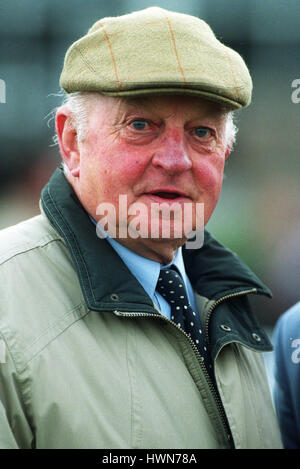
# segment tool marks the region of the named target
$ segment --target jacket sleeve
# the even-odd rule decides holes
[[[18,449],[18,446],[11,429],[8,421],[5,409],[1,401],[0,402],[0,449]]]
[[[3,337],[0,332],[0,345],[1,349],[0,360],[0,449],[4,449],[31,448],[34,440],[30,424],[26,415],[26,392],[24,396],[24,391],[26,387],[26,377],[24,381],[24,373],[17,373],[13,360]]]
[[[300,338],[299,327],[295,327],[293,319],[290,314],[283,314],[276,325],[274,338],[275,358],[275,369],[274,402],[282,436],[283,444],[286,449],[300,449],[300,436],[299,432],[300,418],[300,397],[298,393],[300,386],[300,364],[297,358],[297,342]],[[297,312],[300,317],[300,306]],[[298,334],[298,339],[294,334]]]

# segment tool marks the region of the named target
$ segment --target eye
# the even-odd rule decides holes
[[[200,138],[204,138],[210,135],[210,131],[211,130],[205,127],[197,127],[194,131],[197,137]]]
[[[146,121],[142,119],[137,119],[133,121],[132,121],[130,125],[136,130],[145,130],[148,124],[147,121]]]

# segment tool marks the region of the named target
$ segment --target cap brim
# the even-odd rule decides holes
[[[189,95],[201,97],[207,100],[215,102],[221,104],[225,105],[230,110],[236,110],[241,108],[245,106],[245,104],[239,103],[223,96],[213,93],[206,91],[188,88],[167,88],[157,87],[159,88],[136,89],[112,91],[107,91],[99,90],[103,95],[115,97],[133,97],[137,96],[158,95]]]

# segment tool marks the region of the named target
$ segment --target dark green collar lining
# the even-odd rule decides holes
[[[211,234],[205,231],[205,241],[203,247],[197,250],[183,249],[183,257],[188,270],[188,275],[195,290],[205,297],[210,299],[217,300],[226,295],[240,292],[245,290],[254,289],[260,294],[272,297],[272,293],[258,278],[238,256],[218,242]]]
[[[157,313],[150,298],[142,287],[115,251],[105,239],[98,238],[95,228],[88,214],[83,208],[71,186],[65,178],[62,168],[58,167],[41,193],[41,201],[43,209],[50,222],[65,241],[75,265],[86,304],[89,309],[99,311],[116,311],[147,313]],[[191,250],[183,249],[183,257],[187,273],[193,286],[200,295],[215,301],[230,294],[253,289],[257,292],[272,297],[271,293],[238,257],[215,240],[209,233],[205,231],[205,242],[202,248],[197,250]],[[264,331],[260,328],[245,302],[247,298],[243,297],[237,299],[237,310],[233,317],[231,311],[226,313],[226,304],[222,303],[215,310],[211,324],[210,335],[213,343],[219,345],[214,347],[215,354],[230,337],[220,333],[220,321],[232,320],[235,324],[239,340],[246,345],[261,351],[273,349]],[[249,332],[254,329],[260,332],[262,339],[261,343],[256,345],[251,341]],[[243,323],[248,321],[246,329]]]
[[[63,169],[58,167],[41,193],[41,201],[43,209],[50,222],[56,230],[64,239],[69,249],[77,271],[84,298],[89,309],[99,311],[116,311],[147,313],[157,313],[150,298],[143,288],[107,241],[97,237],[95,227],[63,174]],[[205,231],[205,244],[200,250],[191,250],[183,249],[183,257],[187,273],[193,286],[200,295],[213,300],[217,300],[227,295],[247,290],[256,289],[257,293],[272,296],[270,292],[238,257],[215,240],[209,233]],[[220,321],[232,320],[235,324],[235,329],[241,343],[261,351],[273,349],[270,342],[245,303],[245,297],[237,299],[237,309],[234,317],[223,302],[217,307],[213,315],[210,331],[212,340],[213,349],[215,354],[230,337],[220,330]],[[251,329],[260,332],[262,340],[260,344],[254,344],[250,333]],[[248,321],[246,329],[242,323]]]
[[[41,198],[42,206],[50,222],[64,239],[70,251],[77,270],[84,297],[88,307],[94,310],[103,311],[112,310],[153,312],[153,305],[151,300],[144,290],[114,250],[105,239],[100,239],[96,234],[96,230],[87,213],[80,203],[72,188],[65,178],[61,166],[54,173],[49,182],[42,191]]]
[[[101,311],[110,310],[149,312],[153,312],[153,303],[142,287],[107,241],[97,237],[95,228],[64,175],[61,166],[54,173],[42,192],[41,197],[42,206],[50,222],[64,239],[70,251],[77,270],[84,297],[89,308]],[[207,298],[216,300],[225,295],[253,288],[259,293],[271,296],[270,292],[237,256],[217,242],[209,233],[205,231],[205,242],[203,247],[197,250],[183,249],[183,256],[187,273],[193,286],[199,294]]]

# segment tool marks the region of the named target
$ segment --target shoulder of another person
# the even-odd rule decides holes
[[[281,315],[276,325],[277,329],[283,329],[294,330],[295,326],[299,327],[300,328],[300,302],[298,302]],[[300,336],[300,332],[299,332],[299,336]],[[300,329],[299,329],[297,330],[300,331]]]
[[[298,358],[300,343],[300,302],[298,302],[284,313],[280,317],[277,322],[274,331],[274,343],[275,353],[278,360],[284,359],[287,364],[291,365],[296,362],[293,359],[296,352],[297,356],[297,363],[299,362]],[[300,369],[298,366],[296,370]],[[292,357],[292,361],[290,360]]]

